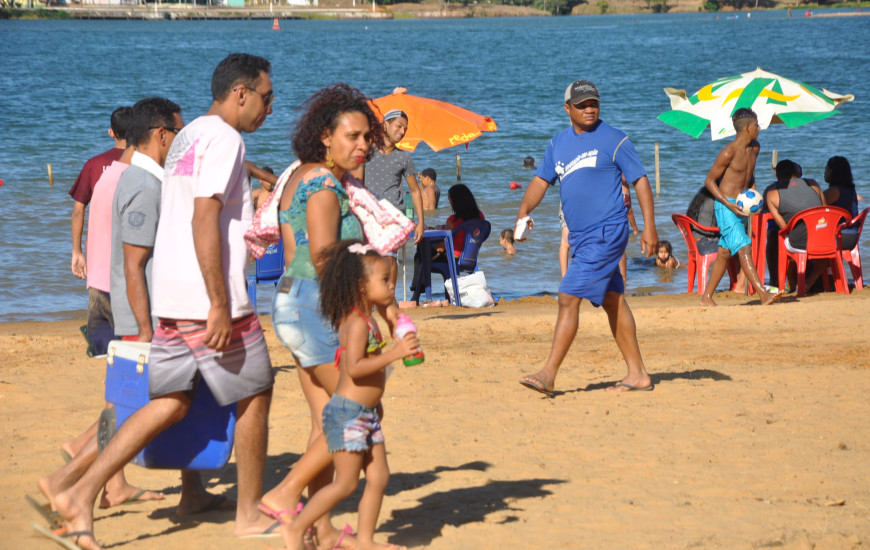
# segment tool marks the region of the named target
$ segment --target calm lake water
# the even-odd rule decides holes
[[[679,259],[686,259],[685,247],[669,215],[684,211],[724,142],[710,142],[709,131],[697,141],[656,120],[658,114],[670,108],[662,87],[684,88],[690,93],[716,78],[761,68],[857,98],[837,116],[793,130],[778,126],[761,133],[762,152],[756,175],[759,182],[772,181],[771,150],[802,164],[806,176],[821,179],[827,158],[836,154],[850,158],[860,193],[868,198],[870,94],[870,17],[787,18],[785,12],[756,12],[751,18],[709,14],[502,19],[365,21],[284,21],[280,32],[270,31],[271,21],[0,21],[0,180],[0,321],[50,319],[78,314],[88,306],[85,285],[70,272],[70,188],[86,159],[112,146],[106,131],[111,110],[150,95],[163,95],[180,104],[188,121],[205,112],[210,104],[210,77],[216,63],[230,52],[245,51],[271,59],[276,96],[274,112],[260,131],[246,137],[250,160],[279,169],[293,160],[288,140],[297,107],[318,88],[335,81],[348,82],[374,97],[388,94],[397,84],[409,88],[409,93],[446,100],[494,118],[500,128],[462,148],[434,153],[422,144],[413,157],[418,169],[434,167],[444,190],[456,181],[455,153],[462,154],[462,183],[470,185],[495,232],[482,250],[481,264],[494,295],[508,298],[555,292],[558,286],[558,194],[553,189],[535,213],[536,229],[514,258],[502,255],[496,232],[512,225],[522,192],[508,190],[511,180],[526,184],[532,173],[521,168],[524,155],[542,159],[549,137],[568,125],[561,98],[568,83],[580,77],[597,83],[602,95],[602,119],[630,134],[654,180],[654,142],[661,145],[661,193],[656,200],[656,220],[660,238],[673,242]],[[641,258],[638,242],[629,243],[628,294],[685,293],[686,271],[663,272]],[[50,188],[45,168],[51,162],[56,183]],[[443,207],[433,218],[440,223],[450,214]]]

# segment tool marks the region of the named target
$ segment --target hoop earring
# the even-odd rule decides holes
[[[325,162],[326,166],[330,169],[334,168],[335,164],[332,157],[329,146],[328,148],[327,146],[326,154],[326,158]]]

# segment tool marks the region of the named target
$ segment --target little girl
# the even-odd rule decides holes
[[[391,349],[381,353],[386,343],[371,315],[374,305],[389,306],[396,290],[390,280],[390,265],[386,259],[359,240],[343,240],[324,250],[322,257],[325,261],[321,278],[321,311],[337,330],[340,347],[336,351],[336,365],[340,370],[338,387],[323,411],[323,430],[335,467],[334,481],[316,493],[293,521],[282,526],[282,534],[288,549],[304,549],[303,538],[306,531],[315,521],[356,490],[361,470],[365,470],[366,484],[359,506],[358,531],[354,547],[359,550],[402,547],[375,543],[373,536],[389,476],[383,435],[377,410],[384,392],[387,375],[386,370],[390,363],[417,351],[419,344],[416,334],[409,333]]]
[[[661,240],[657,246],[657,254],[655,260],[656,265],[661,268],[672,269],[678,268],[681,264],[677,258],[673,256],[673,251],[671,243],[666,240]]]

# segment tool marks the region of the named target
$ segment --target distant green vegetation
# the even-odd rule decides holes
[[[67,12],[62,10],[46,10],[41,8],[35,9],[26,9],[2,7],[0,10],[0,19],[20,19],[25,20],[48,19],[72,19],[71,15]]]

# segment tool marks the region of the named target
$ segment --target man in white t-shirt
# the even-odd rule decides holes
[[[193,121],[177,134],[166,159],[159,223],[154,247],[152,313],[160,319],[152,340],[149,370],[150,401],[122,425],[94,464],[76,485],[57,496],[56,504],[73,543],[95,548],[92,509],[97,490],[113,472],[132,458],[157,435],[186,415],[197,383],[204,379],[220,406],[238,402],[235,435],[235,451],[238,479],[235,536],[260,536],[277,530],[280,524],[271,524],[256,508],[261,496],[266,450],[267,420],[274,378],[263,333],[247,295],[245,276],[247,256],[243,235],[252,218],[251,189],[244,163],[245,146],[240,132],[255,132],[270,114],[273,95],[269,61],[248,54],[232,54],[219,63],[212,78],[213,103],[207,114]]]

